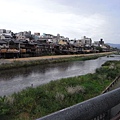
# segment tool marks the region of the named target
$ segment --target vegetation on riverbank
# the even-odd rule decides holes
[[[68,78],[63,79],[56,81],[51,81],[50,83],[34,88],[30,87],[18,93],[12,94],[14,95],[4,97],[0,97],[0,118],[2,118],[2,120],[32,120],[46,115],[59,110],[65,108],[83,101],[98,95],[113,81],[115,77],[119,75],[120,71],[120,61],[110,61],[105,63],[102,67],[96,70],[96,73],[92,74],[90,74]]]
[[[6,70],[16,68],[25,67],[38,65],[47,64],[54,63],[65,62],[74,61],[78,61],[79,60],[80,61],[94,59],[98,59],[96,58],[104,56],[109,55],[108,53],[106,54],[94,54],[96,55],[92,54],[94,55],[81,56],[83,57],[79,56],[70,57],[62,58],[56,58],[52,59],[54,58],[49,59],[45,59],[35,60],[22,61],[18,61],[14,60],[14,62],[1,64],[0,66],[0,70]],[[110,54],[112,54],[111,52]]]

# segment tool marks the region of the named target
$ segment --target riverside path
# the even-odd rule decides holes
[[[46,56],[32,57],[24,58],[20,58],[8,59],[4,59],[9,62],[20,61],[28,61],[33,60],[31,61],[35,60],[39,60],[52,59],[66,58],[74,57],[78,57],[79,55],[79,57],[88,56],[103,55],[114,54],[114,52],[105,52],[101,53],[97,53],[85,54],[81,54],[67,55],[60,55]]]

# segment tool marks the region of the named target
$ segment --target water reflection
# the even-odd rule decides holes
[[[0,72],[0,96],[5,95],[11,94],[11,93],[20,91],[21,90],[31,85],[32,84],[35,86],[37,86],[41,84],[47,83],[52,80],[57,80],[61,78],[73,77],[74,76],[83,75],[89,73],[94,73],[96,69],[97,68],[98,68],[105,62],[109,60],[120,60],[120,56],[116,56],[114,57],[102,57],[94,60],[80,61],[69,62],[53,64],[43,65],[34,66],[30,67],[16,69],[8,70]]]

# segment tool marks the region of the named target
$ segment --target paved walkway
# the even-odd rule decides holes
[[[105,52],[101,53],[97,53],[87,54],[82,54],[68,55],[59,55],[47,56],[33,57],[23,58],[9,59],[5,59],[10,62],[17,61],[23,61],[36,60],[49,59],[63,58],[67,58],[72,57],[79,56],[83,57],[81,56],[87,56],[100,55],[110,54],[114,52]]]

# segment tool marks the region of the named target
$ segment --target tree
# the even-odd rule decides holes
[[[96,50],[100,50],[98,51],[101,52],[104,50],[100,47],[96,47]]]

